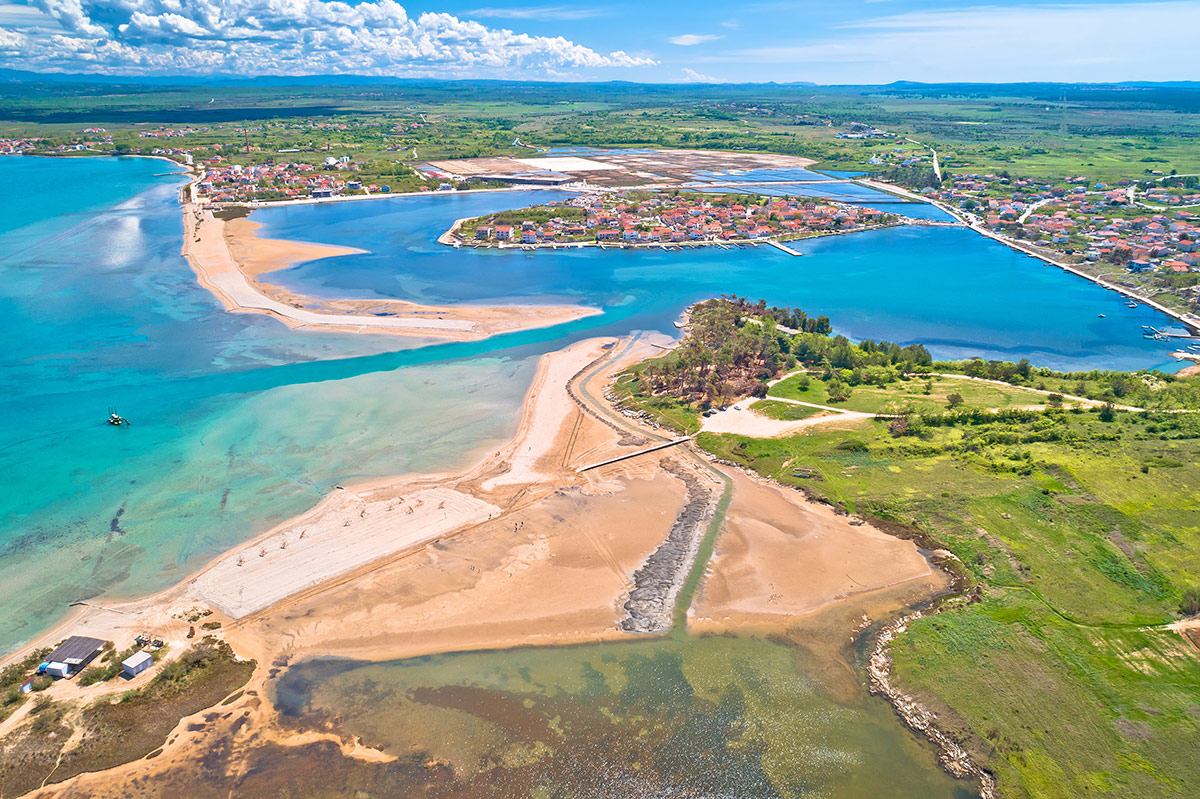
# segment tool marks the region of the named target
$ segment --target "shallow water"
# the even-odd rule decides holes
[[[0,500],[0,652],[26,640],[62,616],[69,601],[101,595],[137,595],[169,586],[217,554],[312,506],[333,484],[354,478],[460,467],[482,446],[511,436],[540,348],[487,355],[488,348],[411,349],[420,342],[395,337],[297,333],[264,316],[228,314],[197,282],[179,253],[182,222],[174,197],[178,179],[153,177],[166,163],[141,159],[0,159],[0,180],[21,179],[31,188],[21,196],[0,196],[0,219],[25,218],[31,224],[0,235],[0,328],[10,353],[0,364],[0,410],[7,423],[0,432],[0,470],[7,478]],[[128,429],[103,425],[110,405],[134,422]],[[66,196],[68,213],[56,216],[53,196]],[[108,203],[99,200],[96,185],[109,186]]]
[[[447,655],[374,664],[331,660],[307,661],[290,667],[276,684],[274,699],[284,713],[301,725],[336,715],[347,732],[402,758],[441,761],[457,773],[428,780],[423,797],[449,796],[463,790],[477,797],[559,796],[607,799],[669,796],[742,799],[782,797],[958,799],[971,795],[971,787],[944,774],[924,745],[901,729],[887,704],[863,695],[848,703],[837,703],[809,676],[796,648],[752,639],[700,638]]]

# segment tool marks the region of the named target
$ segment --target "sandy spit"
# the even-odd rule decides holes
[[[319,301],[286,291],[261,280],[261,276],[300,262],[364,252],[356,249],[300,242],[260,239],[257,235],[258,223],[245,219],[228,222],[215,218],[208,208],[190,203],[184,205],[184,243],[182,251],[197,275],[201,285],[213,293],[228,311],[269,315],[294,328],[357,333],[388,334],[440,339],[477,340],[505,332],[546,327],[601,313],[599,309],[580,306],[433,306],[400,301],[368,300],[343,300]]]

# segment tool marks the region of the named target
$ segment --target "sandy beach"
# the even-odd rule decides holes
[[[434,306],[398,301],[370,300],[344,300],[318,301],[285,291],[260,279],[262,275],[305,261],[357,254],[362,250],[318,244],[257,238],[258,223],[243,219],[226,222],[213,216],[209,208],[190,203],[184,205],[185,233],[183,251],[203,287],[212,292],[230,312],[266,314],[296,329],[399,335],[436,339],[477,340],[501,333],[550,326],[601,313],[600,309],[581,306]]]

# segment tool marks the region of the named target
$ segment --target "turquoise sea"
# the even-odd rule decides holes
[[[0,194],[0,330],[8,350],[0,365],[0,474],[0,651],[9,651],[62,617],[70,600],[142,594],[171,585],[216,554],[311,506],[336,483],[384,474],[453,469],[512,434],[538,355],[584,337],[649,328],[673,333],[672,321],[692,301],[730,291],[827,315],[846,336],[925,342],[939,356],[1023,357],[1058,368],[1163,366],[1170,346],[1140,338],[1141,325],[1166,321],[1148,309],[1128,310],[1117,296],[961,229],[896,229],[802,242],[800,259],[769,248],[691,251],[455,251],[434,241],[454,219],[547,198],[545,193],[448,195],[256,210],[267,236],[352,245],[370,252],[294,266],[273,276],[289,289],[321,297],[392,297],[428,302],[582,303],[603,308],[604,314],[553,328],[505,335],[484,342],[451,343],[293,331],[264,316],[228,314],[197,282],[180,253],[182,223],[175,197],[180,181],[165,162],[140,159],[46,159],[0,158],[0,184],[21,189]],[[773,785],[820,786],[812,795],[860,795],[855,786],[877,786],[882,761],[911,788],[903,796],[955,796],[962,792],[875,699],[840,706],[803,677],[805,667],[784,649],[764,644],[674,644],[588,648],[566,654],[457,658],[453,681],[409,661],[380,667],[399,689],[421,684],[442,696],[470,687],[503,704],[534,687],[496,683],[543,667],[586,677],[614,662],[631,675],[650,659],[645,681],[567,691],[572,696],[599,696],[634,719],[650,701],[669,733],[701,725],[709,749],[750,724],[773,725],[730,765],[755,795],[775,795]],[[360,665],[351,664],[302,688],[315,705],[356,694]],[[622,759],[606,761],[617,786],[636,783],[643,743],[614,727]],[[556,699],[552,681],[539,685],[547,718],[592,719],[594,700]],[[740,674],[760,656],[772,658],[770,672],[730,693],[704,675]],[[664,780],[691,772],[690,749],[670,748],[656,768]],[[785,688],[798,704],[792,717],[766,717],[753,708]],[[586,785],[586,774],[525,771],[512,778]],[[597,741],[580,736],[563,751],[572,763]],[[128,429],[102,424],[112,406],[134,422]],[[396,714],[419,720],[399,692]],[[498,737],[495,751],[513,753]]]

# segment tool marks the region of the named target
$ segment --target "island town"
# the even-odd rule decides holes
[[[792,240],[833,233],[877,228],[897,224],[901,217],[872,208],[809,198],[779,198],[739,195],[705,195],[693,192],[641,191],[619,191],[588,194],[522,209],[459,221],[442,239],[443,243],[487,247],[517,245],[532,247],[566,244],[661,245],[735,244],[745,242]]]

